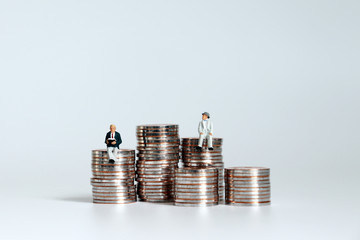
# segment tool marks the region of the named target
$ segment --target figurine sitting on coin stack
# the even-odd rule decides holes
[[[211,115],[207,112],[203,112],[205,113],[202,113],[202,121],[199,122],[198,130],[199,134],[199,139],[198,146],[195,148],[198,150],[202,150],[202,148],[203,142],[206,137],[207,141],[207,145],[209,150],[213,150],[212,138],[213,136],[213,123],[209,120],[210,116]]]
[[[116,131],[116,126],[113,124],[111,124],[110,127],[110,131],[106,134],[105,141],[105,142],[107,146],[107,151],[109,159],[109,163],[114,164],[118,154],[119,148],[119,146],[122,142],[122,140],[119,132]]]

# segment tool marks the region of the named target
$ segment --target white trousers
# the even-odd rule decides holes
[[[108,158],[111,159],[112,159],[116,161],[117,159],[118,150],[120,150],[116,147],[107,147]]]
[[[212,136],[208,133],[202,133],[204,134],[200,134],[199,138],[199,142],[198,146],[201,147],[202,147],[204,139],[205,139],[206,137],[207,141],[208,148],[212,148],[213,147],[212,142]]]

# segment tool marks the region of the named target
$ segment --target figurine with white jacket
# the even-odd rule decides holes
[[[202,121],[199,122],[198,130],[199,134],[199,139],[198,146],[196,146],[197,151],[202,149],[203,142],[206,137],[207,141],[207,145],[209,150],[213,150],[212,140],[213,136],[213,123],[209,120],[210,116],[211,115],[207,112],[203,112],[205,113],[202,113]]]

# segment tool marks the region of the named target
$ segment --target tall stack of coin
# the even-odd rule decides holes
[[[135,176],[135,150],[123,149],[118,151],[118,156],[114,163],[109,163],[108,155],[106,150],[92,150],[92,168],[93,178],[91,178],[91,182],[93,195],[93,202],[96,203],[119,204],[124,203],[131,203],[136,202],[136,191],[134,182]]]
[[[137,181],[137,192],[140,200],[149,202],[168,201],[172,201],[174,197],[174,179],[175,171],[178,167],[179,157],[179,145],[180,143],[178,131],[178,125],[170,124],[158,124],[156,125],[143,125],[137,126],[138,158],[136,165]]]
[[[230,168],[225,168],[225,175],[226,197],[226,204],[234,205],[247,206],[256,206],[269,205],[271,201],[270,200],[270,169],[262,167],[232,167]]]
[[[213,150],[208,150],[207,140],[204,140],[202,150],[200,151],[196,149],[199,139],[197,138],[182,138],[181,144],[182,150],[182,161],[185,167],[199,167],[212,166],[219,169],[218,177],[219,176],[218,188],[219,192],[219,202],[224,203],[225,192],[224,181],[224,164],[222,154],[222,138],[213,138]]]
[[[218,193],[218,169],[214,167],[200,168],[202,167],[186,167],[177,169],[175,175],[175,205],[180,206],[208,206],[217,205],[219,200]]]

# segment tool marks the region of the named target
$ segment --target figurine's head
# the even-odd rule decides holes
[[[204,112],[203,114],[202,112],[202,119],[205,120],[210,118],[210,114],[208,112]]]
[[[113,124],[110,125],[110,130],[111,132],[115,132],[116,128],[117,127]]]

